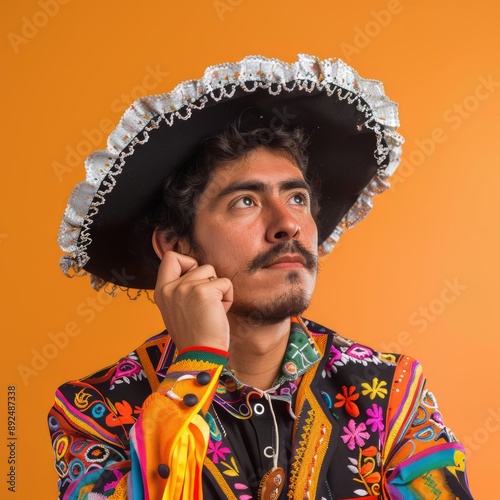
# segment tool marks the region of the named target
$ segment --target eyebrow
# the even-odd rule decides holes
[[[231,184],[222,190],[217,196],[217,198],[221,198],[230,194],[241,191],[246,191],[263,192],[270,191],[270,186],[262,181],[258,181],[248,180],[250,181],[236,182]],[[280,192],[295,189],[304,189],[311,195],[311,187],[307,182],[301,179],[293,179],[281,182],[279,185]]]

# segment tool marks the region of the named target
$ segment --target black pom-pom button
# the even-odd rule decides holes
[[[160,464],[157,469],[158,473],[161,478],[166,479],[169,477],[170,471],[169,467],[165,464]]]
[[[203,371],[197,374],[196,379],[198,383],[199,384],[203,386],[204,386],[210,383],[211,379],[211,375],[207,372]]]
[[[195,406],[198,402],[198,397],[194,394],[186,394],[183,398],[183,402],[186,406],[190,407]]]

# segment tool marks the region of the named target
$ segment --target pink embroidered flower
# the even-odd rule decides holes
[[[372,408],[368,408],[366,413],[369,417],[366,422],[366,425],[371,426],[371,432],[379,431],[383,431],[384,429],[383,416],[383,412],[382,408],[378,405],[372,403]]]
[[[366,426],[363,422],[359,423],[357,427],[355,421],[352,419],[350,419],[346,428],[344,425],[343,430],[347,433],[341,436],[342,439],[347,445],[350,450],[354,450],[355,446],[357,445],[361,447],[365,445],[365,439],[369,439],[369,434],[366,430]]]
[[[207,454],[212,454],[212,460],[214,464],[218,463],[219,459],[226,460],[226,454],[232,451],[226,447],[222,447],[222,441],[218,441],[214,442],[211,439],[209,442]]]

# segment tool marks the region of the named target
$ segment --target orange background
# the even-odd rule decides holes
[[[498,194],[500,175],[497,120],[500,115],[499,8],[494,2],[459,3],[424,0],[319,1],[211,0],[191,2],[127,1],[26,0],[8,3],[1,16],[3,69],[0,249],[4,367],[1,371],[0,400],[7,400],[7,385],[17,386],[16,496],[21,499],[56,499],[56,476],[45,418],[57,386],[68,379],[83,376],[116,360],[162,328],[160,316],[148,300],[131,301],[123,294],[112,300],[91,290],[87,278],[68,280],[58,269],[59,250],[56,241],[59,222],[72,186],[84,178],[83,157],[92,149],[105,147],[105,136],[134,96],[170,91],[179,81],[199,77],[206,66],[257,54],[293,61],[300,51],[324,58],[338,56],[354,66],[363,77],[383,80],[388,95],[400,104],[401,132],[405,136],[404,161],[390,191],[377,198],[370,218],[344,236],[334,253],[324,260],[314,301],[307,315],[358,341],[382,349],[402,351],[420,359],[446,421],[469,450],[469,479],[476,498],[496,498],[492,458],[500,443],[498,296],[499,269]],[[7,453],[4,444],[0,455],[0,497],[6,498]],[[7,440],[6,403],[0,403],[0,439]],[[67,340],[55,349],[53,338]]]

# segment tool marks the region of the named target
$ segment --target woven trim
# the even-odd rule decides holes
[[[374,155],[380,168],[370,183],[363,191],[328,239],[320,245],[319,252],[321,256],[329,254],[346,228],[350,228],[362,220],[371,211],[373,197],[389,188],[387,180],[394,172],[399,164],[403,139],[396,130],[399,125],[397,105],[385,96],[382,82],[361,78],[356,71],[339,59],[329,59],[322,61],[313,56],[300,54],[297,61],[291,65],[275,59],[270,59],[260,56],[250,56],[237,63],[228,63],[208,68],[201,79],[182,82],[170,93],[143,97],[134,102],[124,114],[117,127],[109,136],[106,149],[93,152],[85,161],[86,180],[75,187],[71,195],[60,227],[58,241],[60,248],[68,254],[61,257],[60,267],[68,277],[87,275],[83,268],[88,261],[87,247],[91,244],[90,229],[94,217],[105,202],[106,195],[112,191],[123,168],[127,157],[133,154],[137,144],[145,144],[148,140],[150,131],[159,127],[162,121],[171,126],[178,120],[188,120],[194,110],[203,109],[208,102],[232,96],[238,87],[250,93],[259,88],[266,89],[272,96],[297,89],[307,92],[318,90],[325,91],[330,96],[336,93],[339,100],[346,100],[366,116],[365,126],[374,131],[377,139],[377,147]],[[94,275],[90,275],[92,288],[98,290],[104,287],[108,293],[115,294],[118,289],[126,290],[130,298],[136,298],[144,291],[138,290],[131,294],[129,289],[109,283]],[[388,159],[387,166],[381,165]]]

